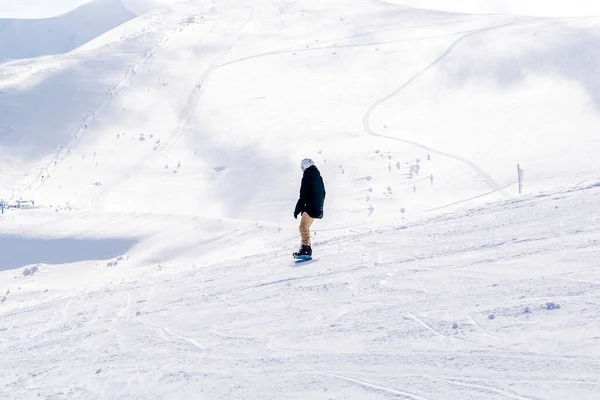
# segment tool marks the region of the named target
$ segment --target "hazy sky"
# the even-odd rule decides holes
[[[0,0],[0,18],[48,18],[66,13],[86,3],[97,0]],[[182,0],[120,0],[123,5],[135,14],[140,15],[157,7],[167,6]]]
[[[455,12],[474,13],[479,14],[481,13],[526,15],[548,17],[591,16],[600,15],[600,5],[598,0],[385,0],[391,3],[408,5],[416,7],[434,9]]]
[[[54,16],[65,13],[92,0],[0,0],[0,18],[41,18]]]

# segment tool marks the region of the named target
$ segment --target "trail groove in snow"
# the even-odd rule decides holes
[[[450,47],[436,59],[419,72],[414,75],[397,89],[389,95],[377,101],[369,107],[363,118],[363,125],[366,132],[373,136],[399,141],[413,145],[434,153],[454,159],[467,165],[477,172],[487,183],[493,190],[501,191],[502,187],[487,173],[483,169],[473,162],[465,158],[427,146],[417,142],[398,137],[380,134],[373,130],[370,124],[370,118],[375,109],[385,102],[398,95],[419,78],[442,61],[463,41],[471,36],[481,33],[503,28],[514,25],[514,23],[510,23],[474,30],[462,36],[452,43]]]
[[[534,398],[521,396],[517,394],[510,393],[506,391],[497,388],[479,384],[467,383],[453,379],[448,379],[447,382],[452,383],[450,384],[466,387],[494,393],[501,395],[514,400],[538,400]]]
[[[355,379],[340,375],[330,373],[314,372],[320,375],[327,376],[339,379],[356,384],[362,386],[366,388],[372,389],[386,393],[404,397],[415,400],[431,400],[430,398],[424,397],[417,395],[408,392],[390,388]]]
[[[415,42],[460,35],[473,32],[472,31],[460,31],[435,35],[423,36],[384,41],[341,45],[337,44],[325,46],[314,46],[310,47],[313,43],[306,44],[255,54],[231,60],[218,65],[215,67],[220,68],[265,57],[281,55],[292,53],[307,53],[328,50],[351,48],[369,47],[399,43]],[[319,43],[336,42],[372,35],[380,32],[369,32],[350,36],[327,40]],[[448,24],[462,23],[465,21],[454,21]],[[428,27],[428,25],[418,26],[418,28]]]
[[[445,339],[448,339],[455,340],[470,344],[471,345],[476,344],[468,340],[457,337],[451,336],[444,334],[433,327],[429,324],[424,321],[420,318],[413,314],[409,314],[408,317],[414,320],[421,326],[424,328]]]
[[[473,316],[469,314],[469,317],[474,324],[487,336],[496,339],[500,339],[499,337],[491,334],[485,329],[482,326]]]
[[[173,337],[181,340],[191,344],[196,347],[202,350],[206,350],[207,348],[194,339],[176,334],[167,327],[163,326],[158,326],[157,328],[163,331],[169,335]]]
[[[120,309],[117,315],[120,317],[123,317],[128,310],[130,309],[131,303],[131,294],[128,290],[127,295],[126,303],[121,310]]]

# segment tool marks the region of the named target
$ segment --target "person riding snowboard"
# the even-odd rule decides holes
[[[307,158],[301,161],[301,168],[303,172],[303,177],[301,182],[300,195],[294,211],[294,218],[297,218],[300,213],[301,219],[299,230],[301,237],[301,247],[298,253],[293,253],[294,257],[301,256],[312,256],[312,251],[310,237],[310,228],[315,219],[321,219],[323,216],[323,209],[326,193],[323,180],[313,160]]]

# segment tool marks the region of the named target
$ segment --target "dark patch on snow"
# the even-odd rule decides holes
[[[38,266],[35,266],[35,265],[31,267],[26,267],[23,272],[23,275],[26,276],[32,276],[34,273],[38,271]]]

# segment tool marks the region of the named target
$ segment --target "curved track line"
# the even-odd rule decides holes
[[[448,339],[456,340],[473,345],[474,343],[468,340],[456,337],[446,335],[437,330],[427,323],[420,318],[412,314],[407,315],[415,321],[424,328],[432,332],[438,336]]]
[[[127,298],[125,306],[124,306],[118,311],[117,316],[119,317],[123,317],[128,310],[130,309],[132,297],[131,299],[131,292],[128,291],[126,296]]]
[[[506,24],[474,30],[467,33],[454,41],[450,47],[436,59],[423,69],[414,75],[397,89],[392,93],[376,102],[369,107],[363,118],[363,124],[364,128],[370,135],[398,141],[410,144],[424,149],[431,152],[457,160],[467,165],[476,171],[479,175],[483,177],[487,184],[495,190],[501,190],[501,186],[489,175],[480,167],[471,161],[467,159],[442,151],[430,147],[413,141],[381,134],[374,131],[370,125],[370,118],[375,109],[385,102],[399,94],[419,78],[442,61],[463,41],[471,36],[481,33],[509,26],[515,24],[511,22]]]
[[[314,374],[322,375],[331,377],[354,383],[367,388],[373,389],[387,393],[405,397],[410,399],[417,400],[430,400],[430,399],[411,393],[395,389],[393,389],[373,384],[363,381],[356,379],[351,378],[340,375],[330,373],[314,372]]]
[[[218,68],[225,67],[230,65],[252,60],[269,56],[283,55],[284,54],[310,52],[324,50],[340,49],[349,48],[368,47],[391,44],[430,40],[440,38],[459,35],[473,32],[471,31],[460,31],[447,34],[436,35],[413,38],[408,38],[395,40],[343,45],[338,45],[322,46],[306,48],[307,44],[290,47],[252,55],[231,60],[217,66]],[[368,35],[373,33],[369,33],[365,34],[361,34],[338,39],[339,41],[351,39],[362,36]],[[319,43],[334,42],[336,40],[329,40]]]
[[[234,335],[220,332],[216,330],[210,330],[210,333],[212,333],[215,335],[228,339],[240,340],[253,341],[261,341],[262,339],[257,337],[242,335]]]
[[[194,339],[182,336],[175,333],[171,331],[168,327],[161,326],[157,327],[169,335],[189,343],[198,348],[204,350],[208,349],[207,348]]]
[[[450,379],[444,379],[444,381],[455,385],[491,392],[508,397],[508,398],[516,400],[534,400],[531,398],[518,395],[512,394],[503,390],[493,387],[485,386],[483,385],[466,383]]]
[[[513,182],[511,183],[503,186],[499,188],[486,193],[465,199],[448,204],[441,206],[425,210],[424,210],[420,213],[426,213],[428,212],[440,210],[446,208],[456,205],[464,203],[477,199],[484,197],[497,192],[500,192],[505,189],[511,186],[516,184],[518,182]]]
[[[474,324],[487,336],[496,339],[500,339],[499,337],[491,334],[485,329],[483,327],[478,321],[474,319],[474,317],[470,314],[469,313],[469,317]]]

